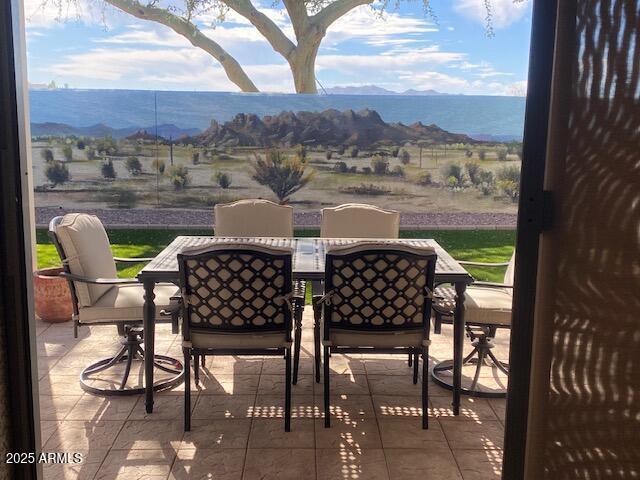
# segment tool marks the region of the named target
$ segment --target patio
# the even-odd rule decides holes
[[[300,378],[293,390],[292,432],[283,432],[283,362],[270,358],[209,357],[198,389],[192,392],[193,430],[184,434],[182,422],[182,387],[156,395],[154,413],[145,414],[144,396],[102,398],[82,392],[77,376],[84,366],[113,352],[119,339],[115,327],[82,327],[77,340],[73,338],[72,324],[47,324],[39,321],[37,329],[42,440],[45,451],[81,452],[85,458],[81,465],[45,465],[45,479],[159,479],[200,478],[229,479],[410,479],[414,478],[479,480],[500,478],[503,438],[505,400],[471,398],[463,396],[460,417],[452,417],[451,392],[431,383],[429,388],[430,416],[429,430],[421,430],[420,385],[414,385],[404,356],[364,355],[332,355],[332,427],[325,430],[322,420],[322,384],[313,382],[313,314],[309,306],[304,313]],[[156,329],[156,352],[181,358],[181,335],[172,335],[168,324]],[[441,335],[432,335],[430,364],[452,357],[452,326],[444,325]],[[508,358],[509,332],[502,329],[495,339],[497,357]],[[483,383],[490,386],[495,380],[485,376]],[[472,347],[465,339],[465,354]]]

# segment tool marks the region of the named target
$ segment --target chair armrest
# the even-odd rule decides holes
[[[477,282],[473,282],[472,286],[486,287],[497,288],[503,288],[514,289],[513,285],[509,285],[507,284],[494,282],[476,281]]]
[[[476,262],[468,261],[459,261],[457,262],[461,265],[475,266],[482,267],[505,267],[509,265],[509,262],[495,263]]]
[[[152,258],[132,258],[114,257],[114,261],[121,263],[133,263],[148,262],[154,259]]]
[[[65,272],[62,272],[58,275],[72,281],[84,283],[102,285],[114,285],[135,284],[139,283],[137,279],[117,278],[114,279],[110,278],[92,278],[80,276]]]

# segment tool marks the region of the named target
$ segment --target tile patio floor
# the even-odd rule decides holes
[[[292,479],[381,479],[478,480],[499,479],[502,451],[505,401],[465,398],[460,417],[451,416],[451,392],[430,383],[430,428],[426,432],[420,428],[420,385],[413,385],[405,356],[332,355],[332,428],[324,429],[322,417],[322,385],[313,381],[312,309],[305,310],[300,378],[293,390],[292,432],[283,432],[284,387],[283,382],[284,360],[277,358],[226,357],[208,358],[206,370],[201,373],[201,387],[192,393],[192,431],[184,434],[182,422],[183,389],[157,394],[154,414],[145,414],[143,397],[101,398],[82,392],[77,377],[83,366],[114,353],[118,343],[115,327],[80,328],[80,338],[74,339],[71,324],[37,324],[42,443],[44,452],[80,452],[85,456],[82,465],[45,465],[45,479],[211,479],[215,480]],[[171,334],[168,325],[158,326],[156,351],[181,358],[180,338]],[[451,327],[443,326],[443,335],[434,335],[430,354],[433,361],[451,358]],[[495,352],[504,360],[508,353],[508,332],[499,331]],[[487,369],[486,385],[496,382]],[[465,350],[471,347],[465,339]]]

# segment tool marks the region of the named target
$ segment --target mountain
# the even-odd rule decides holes
[[[55,136],[62,137],[71,136],[100,138],[111,136],[117,139],[121,139],[133,136],[142,132],[148,137],[155,137],[156,128],[154,126],[142,128],[138,127],[113,128],[103,124],[98,124],[86,127],[76,127],[61,123],[48,122],[44,123],[31,123],[31,134],[34,136]],[[192,136],[200,133],[200,130],[195,128],[181,128],[171,124],[158,125],[157,130],[159,138],[171,138],[176,139],[187,136]]]
[[[400,95],[415,96],[448,95],[432,89],[424,90],[420,90],[410,89],[403,92],[398,92],[390,90],[374,85],[366,85],[362,86],[338,86],[325,89],[326,94],[343,95]]]
[[[283,112],[278,115],[259,117],[254,114],[238,114],[231,120],[222,124],[213,120],[210,127],[201,134],[184,138],[181,142],[208,147],[231,146],[284,147],[300,144],[311,145],[354,145],[366,148],[382,145],[401,145],[407,142],[441,143],[477,143],[467,135],[450,133],[435,125],[425,125],[419,122],[407,126],[401,123],[386,123],[376,111],[367,109],[357,112],[347,110],[343,112],[333,109],[320,112]]]

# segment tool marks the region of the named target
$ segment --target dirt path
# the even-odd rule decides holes
[[[213,210],[202,210],[164,209],[130,209],[126,210],[106,209],[74,210],[95,214],[109,227],[122,227],[126,226],[135,227],[147,226],[158,227],[207,227],[213,225]],[[498,213],[401,213],[401,227],[411,229],[503,229],[516,228],[516,214]],[[64,209],[49,207],[36,207],[36,225],[45,227],[52,218],[70,212]],[[295,212],[295,227],[308,228],[318,227],[320,223],[320,214],[316,212]]]

